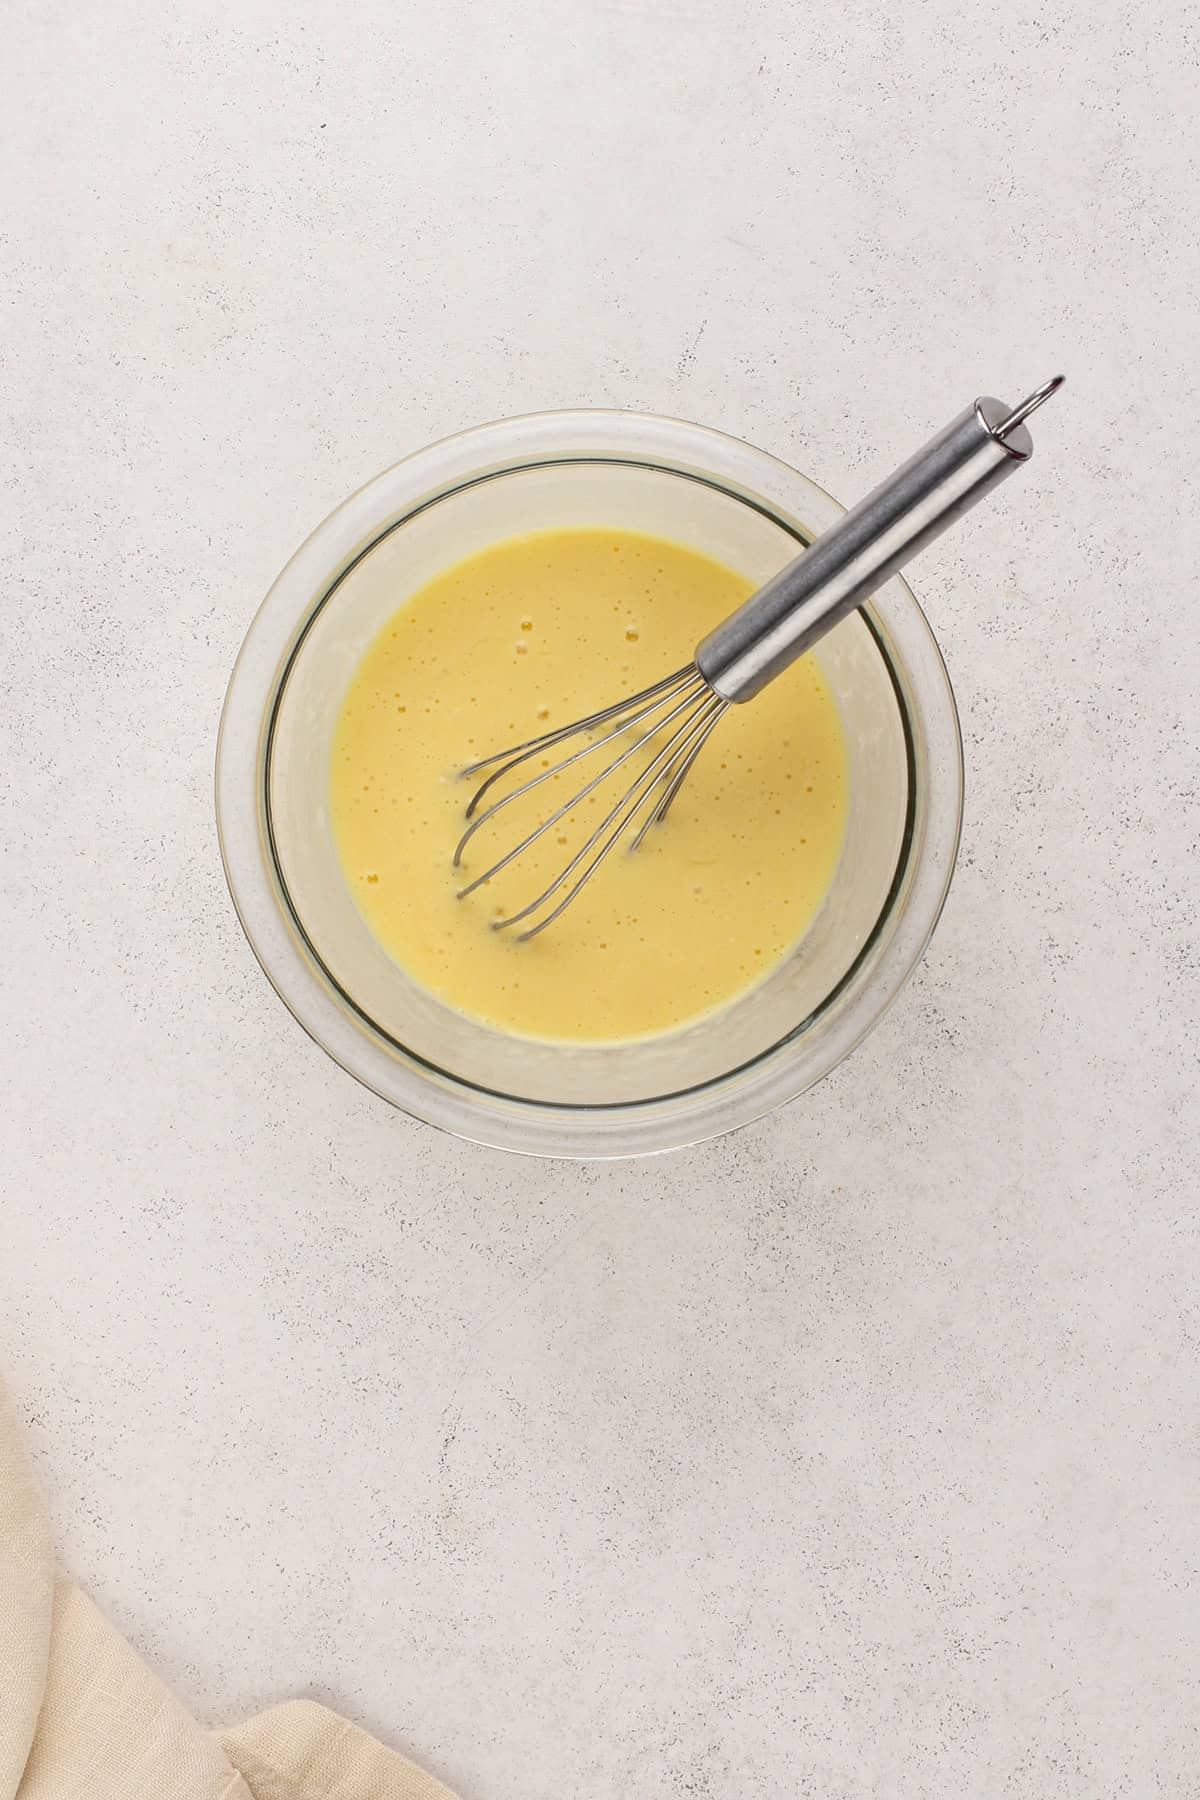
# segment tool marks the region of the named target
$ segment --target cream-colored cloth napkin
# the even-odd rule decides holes
[[[278,1706],[233,1729],[215,1735],[203,1730],[78,1589],[55,1568],[46,1515],[18,1438],[13,1414],[0,1387],[0,1800],[454,1800],[445,1787],[325,1708],[303,1700]]]

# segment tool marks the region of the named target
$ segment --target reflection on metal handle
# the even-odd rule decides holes
[[[977,400],[702,641],[695,660],[713,691],[732,702],[748,701],[909,560],[1031,456],[1033,445],[1024,421],[1064,382],[1058,375],[1013,408],[989,396]]]

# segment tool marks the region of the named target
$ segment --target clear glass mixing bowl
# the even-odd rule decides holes
[[[474,1141],[516,1151],[576,1157],[619,1157],[678,1147],[740,1126],[805,1090],[836,1065],[879,1019],[917,963],[938,918],[954,867],[962,815],[961,742],[952,691],[935,641],[911,590],[897,577],[823,641],[819,657],[841,712],[849,755],[849,814],[845,846],[829,896],[801,944],[769,977],[727,1009],[664,1037],[618,1045],[557,1045],[520,1040],[462,1017],[415,984],[373,939],[342,876],[330,830],[327,790],[333,724],[358,657],[402,600],[440,570],[493,541],[534,529],[589,524],[646,531],[686,543],[761,582],[834,521],[842,508],[801,474],[740,440],[683,421],[616,411],[568,411],[502,420],[436,443],[386,471],[342,504],[310,537],[279,576],[251,626],[232,675],[221,724],[216,771],[218,827],[229,886],[247,937],[274,987],[303,1027],[353,1076],[406,1112]]]

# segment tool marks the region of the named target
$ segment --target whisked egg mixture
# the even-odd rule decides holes
[[[471,839],[463,872],[450,870],[472,786],[457,774],[468,762],[594,711],[690,662],[698,640],[749,595],[752,584],[717,562],[673,542],[627,532],[571,528],[505,540],[445,571],[407,600],[369,646],[352,680],[336,726],[330,778],[331,819],[345,878],[372,933],[410,975],[458,1011],[511,1033],[555,1041],[617,1042],[670,1031],[726,1004],[757,983],[797,944],[820,908],[838,864],[847,810],[847,765],[838,712],[816,656],[806,656],[752,702],[728,709],[688,776],[664,824],[653,826],[633,856],[619,844],[564,915],[528,944],[488,926],[534,899],[583,843],[641,763],[634,757],[563,822],[477,892],[459,901],[457,889],[500,857],[616,753],[600,751],[502,812]]]

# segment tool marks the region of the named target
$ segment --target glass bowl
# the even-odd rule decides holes
[[[403,599],[448,565],[504,537],[555,526],[594,525],[650,532],[693,546],[759,583],[835,521],[842,508],[803,475],[742,441],[683,421],[625,412],[583,410],[532,415],[485,425],[427,447],[379,476],[342,504],[300,548],[274,584],[251,626],[232,675],[221,723],[216,774],[218,829],[230,891],[250,944],[281,998],[310,1035],[349,1073],[405,1112],[474,1141],[514,1151],[573,1157],[617,1157],[667,1150],[737,1128],[811,1087],[847,1055],[879,1019],[917,963],[938,918],[955,864],[963,804],[961,742],[952,690],[933,635],[909,587],[896,577],[822,642],[818,656],[841,713],[849,760],[849,812],[844,850],[829,894],[803,941],[762,982],[725,1009],[661,1037],[614,1045],[560,1045],[513,1037],[460,1015],[413,982],[372,937],[342,876],[330,830],[327,789],[332,730],[349,680],[364,649]]]

